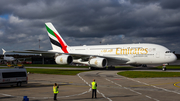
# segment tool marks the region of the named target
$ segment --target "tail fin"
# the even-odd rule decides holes
[[[3,53],[4,57],[6,57],[5,53],[7,52],[2,48]]]
[[[52,24],[53,23],[45,23],[47,31],[48,34],[50,39],[53,50],[57,50],[65,53],[68,53],[67,49],[67,45],[60,35]]]
[[[3,54],[4,56],[6,52],[6,51],[2,48]]]

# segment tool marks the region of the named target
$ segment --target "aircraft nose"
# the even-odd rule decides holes
[[[172,54],[171,57],[172,62],[176,61],[177,59],[177,58],[175,54]]]

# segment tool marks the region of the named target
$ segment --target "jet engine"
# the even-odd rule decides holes
[[[93,67],[103,68],[107,66],[107,59],[103,58],[93,58],[89,60],[89,64],[92,68]]]
[[[58,64],[68,64],[72,63],[73,59],[72,56],[68,55],[60,55],[55,57],[55,62]]]

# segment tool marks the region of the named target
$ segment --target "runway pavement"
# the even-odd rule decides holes
[[[120,71],[113,71],[103,70],[101,71],[94,71],[84,72],[79,74],[75,76],[59,75],[37,74],[29,74],[28,76],[29,82],[28,84],[21,87],[0,87],[0,101],[22,101],[23,97],[24,96],[28,96],[29,100],[32,101],[53,101],[53,89],[52,87],[55,82],[59,84],[59,88],[58,101],[95,101],[93,100],[100,101],[154,101],[179,101],[180,99],[180,77],[170,78],[127,78],[116,74]],[[91,96],[91,89],[90,85],[93,79],[95,79],[98,85],[97,89],[98,87],[97,99],[92,99]]]

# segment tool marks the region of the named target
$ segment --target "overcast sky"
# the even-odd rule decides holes
[[[153,43],[162,45],[168,48],[173,51],[180,54],[180,0],[0,0],[0,48],[3,48],[8,51],[12,50],[16,50],[39,49],[39,38],[40,40],[40,50],[50,50],[51,48],[50,42],[47,34],[44,22],[52,22],[53,24],[69,46],[82,45],[116,44],[120,44],[143,43]],[[0,51],[2,54],[2,49]]]

